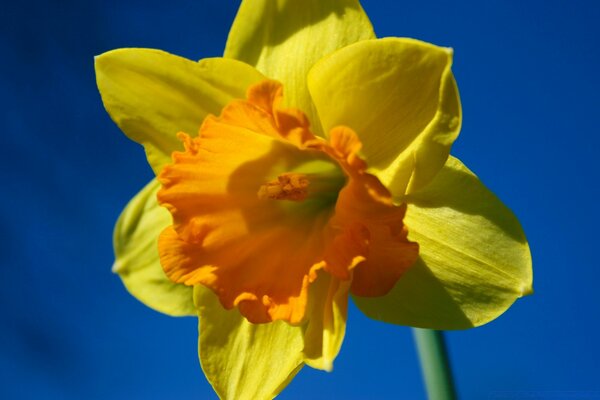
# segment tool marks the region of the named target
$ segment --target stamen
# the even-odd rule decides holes
[[[259,199],[287,200],[296,201],[304,201],[308,195],[308,191],[307,189],[310,183],[306,175],[298,173],[285,173],[278,176],[277,179],[270,181],[260,187],[258,194]]]

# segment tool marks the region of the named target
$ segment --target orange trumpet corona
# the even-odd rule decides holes
[[[188,285],[202,284],[215,292],[226,309],[237,307],[250,322],[259,323],[282,320],[296,325],[304,320],[309,302],[309,288],[322,270],[337,281],[351,281],[350,292],[360,296],[380,296],[386,294],[418,257],[418,245],[408,241],[406,228],[403,223],[406,206],[392,204],[390,192],[373,176],[366,172],[366,164],[358,155],[361,145],[355,133],[348,127],[333,127],[327,140],[315,136],[310,130],[308,119],[300,110],[282,108],[283,88],[279,82],[266,80],[250,87],[245,100],[235,100],[226,106],[219,117],[210,116],[205,119],[196,138],[180,134],[186,150],[172,154],[173,163],[165,168],[159,176],[162,187],[158,194],[159,203],[168,208],[173,218],[173,225],[163,231],[159,239],[160,260],[164,270],[171,280]]]

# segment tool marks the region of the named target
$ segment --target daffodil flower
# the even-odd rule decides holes
[[[458,159],[448,155],[461,127],[461,110],[457,87],[451,69],[453,50],[406,38],[377,38],[359,2],[352,0],[243,0],[231,30],[223,57],[192,61],[157,50],[125,49],[110,51],[96,58],[97,82],[106,110],[127,136],[144,146],[147,158],[157,177],[129,202],[116,224],[114,240],[116,259],[114,268],[130,292],[149,307],[173,316],[199,315],[199,356],[204,373],[220,397],[240,399],[272,398],[306,365],[330,371],[344,337],[349,296],[366,315],[389,323],[436,329],[463,329],[485,324],[503,313],[515,300],[531,291],[532,277],[529,247],[517,219]]]

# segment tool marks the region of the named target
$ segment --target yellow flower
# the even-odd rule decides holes
[[[168,315],[199,315],[199,356],[205,374],[221,398],[269,399],[282,390],[304,364],[329,371],[343,341],[349,295],[367,316],[391,323],[437,329],[462,329],[485,324],[505,311],[517,298],[531,291],[532,275],[529,247],[517,219],[461,162],[448,154],[461,126],[460,100],[451,70],[452,50],[410,39],[397,38],[375,39],[371,24],[356,0],[244,0],[231,30],[224,57],[193,62],[157,50],[119,49],[96,57],[97,82],[106,110],[127,136],[144,146],[149,162],[157,176],[127,205],[115,227],[115,270],[130,292],[145,304]]]

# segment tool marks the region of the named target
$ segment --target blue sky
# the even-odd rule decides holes
[[[206,399],[215,398],[199,367],[196,352],[196,322],[193,318],[175,319],[154,312],[130,297],[110,269],[113,260],[111,238],[113,225],[121,209],[152,175],[140,147],[126,139],[105,113],[95,86],[93,56],[118,47],[152,47],[193,59],[220,55],[239,2],[195,1],[62,1],[3,2],[0,14],[0,161],[0,316],[0,398],[89,399]],[[519,217],[530,242],[534,263],[534,295],[520,300],[498,320],[478,329],[448,333],[447,338],[458,389],[462,399],[484,399],[510,392],[536,392],[543,398],[558,398],[566,393],[600,393],[597,362],[600,301],[597,289],[600,273],[597,257],[599,167],[595,164],[600,146],[598,122],[600,3],[589,1],[433,1],[366,0],[362,2],[379,36],[408,36],[455,48],[454,72],[460,88],[464,114],[463,129],[452,153],[464,161]],[[280,397],[286,399],[425,398],[410,329],[371,321],[351,307],[346,341],[331,374],[305,368]]]

